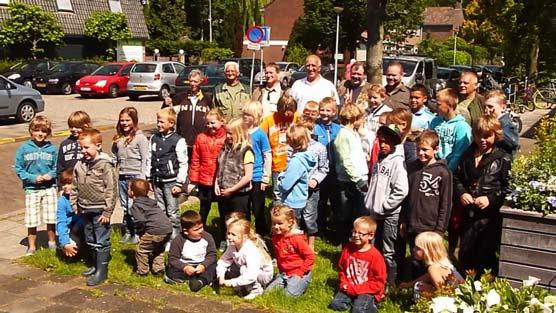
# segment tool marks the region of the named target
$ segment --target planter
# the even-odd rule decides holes
[[[500,251],[499,272],[499,276],[505,278],[513,285],[521,285],[523,280],[527,280],[530,275],[541,279],[539,286],[549,289],[552,293],[556,292],[556,215],[552,214],[543,216],[541,213],[524,211],[507,207],[502,207],[501,211],[503,218],[501,245]]]

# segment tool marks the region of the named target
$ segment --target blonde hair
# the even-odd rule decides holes
[[[30,133],[37,130],[43,131],[48,135],[46,136],[50,136],[52,131],[51,122],[46,116],[42,115],[40,116],[35,116],[30,122],[28,129],[29,133]]]
[[[91,124],[91,119],[88,113],[87,113],[83,111],[77,111],[73,112],[69,115],[67,123],[69,128],[86,128],[85,126],[89,127],[93,126]]]
[[[306,127],[301,124],[291,125],[287,130],[286,135],[286,142],[291,146],[294,151],[304,151],[307,149],[310,138],[310,134]]]
[[[246,103],[245,103],[242,108],[242,113],[248,114],[253,116],[254,118],[254,124],[255,126],[259,124],[260,124],[261,119],[263,112],[263,108],[261,102],[257,101],[250,101]]]
[[[337,110],[337,105],[336,100],[332,97],[325,97],[320,101],[319,106],[321,108],[325,107],[330,106],[334,109],[335,113]]]
[[[233,149],[243,149],[251,145],[250,144],[249,135],[243,123],[242,119],[237,118],[230,121],[226,126],[227,130],[231,133],[232,137],[232,143]]]
[[[175,124],[176,122],[177,114],[173,108],[171,107],[167,107],[162,109],[157,112],[157,118],[162,118],[164,117],[168,119],[168,121],[169,121]]]
[[[361,109],[356,105],[352,104],[348,104],[343,106],[340,112],[339,118],[340,122],[342,125],[346,125],[351,124],[363,117],[363,113]]]
[[[435,232],[430,231],[426,231],[419,234],[415,239],[415,246],[423,250],[424,254],[424,262],[428,265],[435,264],[446,265],[450,264],[447,251],[442,236]]]
[[[229,223],[228,228],[229,229],[235,226],[239,227],[241,231],[242,235],[246,236],[247,240],[251,240],[259,250],[263,256],[267,260],[271,260],[270,256],[261,242],[260,238],[251,227],[250,222],[245,219],[235,219]]]
[[[304,109],[315,110],[319,110],[319,104],[315,101],[309,101],[307,102],[306,103]]]
[[[439,137],[437,133],[433,130],[425,129],[416,139],[416,143],[418,144],[422,142],[427,144],[431,146],[431,147],[435,149],[438,147],[439,143]]]
[[[377,228],[377,224],[375,220],[369,216],[361,216],[354,221],[353,224],[354,228],[357,225],[365,225],[370,233],[375,233]]]
[[[503,130],[499,121],[498,118],[488,115],[483,115],[476,120],[473,125],[472,132],[474,138],[481,138],[482,135],[489,135],[494,134],[497,141],[502,140],[503,136]]]
[[[387,97],[386,96],[386,90],[384,86],[377,84],[371,84],[367,92],[367,93],[370,98],[371,94],[371,93],[378,94],[383,98]]]
[[[449,104],[451,108],[455,110],[457,108],[458,98],[457,91],[456,93],[455,89],[450,88],[446,88],[439,91],[438,92],[436,96],[437,101],[445,101]]]
[[[490,99],[493,98],[497,100],[498,104],[504,108],[507,106],[506,103],[506,97],[503,91],[499,89],[496,89],[488,91],[485,96],[485,101]]]
[[[223,123],[225,122],[226,118],[223,112],[218,108],[213,108],[207,112],[205,116],[205,121],[208,116],[216,116],[219,121]]]
[[[271,210],[271,217],[278,217],[282,216],[286,217],[287,220],[292,222],[294,227],[298,224],[296,219],[295,212],[288,205],[282,204],[281,204],[274,206]]]
[[[388,113],[386,119],[388,124],[392,123],[397,125],[400,130],[401,130],[401,134],[402,140],[405,139],[411,130],[412,117],[412,113],[408,109],[404,108],[398,108]],[[400,125],[405,122],[406,126],[403,130]]]

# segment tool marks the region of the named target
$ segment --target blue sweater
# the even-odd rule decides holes
[[[323,123],[320,119],[318,119],[313,131],[317,138],[317,141],[326,147],[328,156],[329,164],[331,164],[330,169],[332,172],[334,169],[334,164],[336,163],[335,158],[335,151],[333,143],[342,126],[337,123],[333,122],[327,125]]]
[[[56,175],[57,151],[55,146],[51,142],[47,141],[40,148],[33,140],[29,140],[21,145],[16,151],[15,168],[16,173],[23,183],[23,188],[26,190],[31,190],[49,188],[56,185]],[[45,182],[41,184],[36,184],[36,177],[40,175],[45,175],[47,174],[52,178],[49,182]]]
[[[445,120],[439,116],[435,117],[431,122],[429,128],[436,131],[440,140],[440,147],[437,158],[446,160],[449,168],[453,173],[457,167],[462,154],[465,152],[472,142],[472,135],[471,128],[463,116],[458,114],[453,118],[449,120]]]
[[[258,127],[250,134],[251,143],[254,156],[254,160],[252,180],[254,182],[261,182],[263,177],[264,159],[264,154],[271,151],[270,144],[266,133]]]
[[[70,230],[74,227],[82,228],[82,223],[80,219],[73,211],[69,199],[69,195],[63,194],[58,200],[57,208],[56,231],[58,235],[58,243],[61,248],[70,243]]]
[[[308,197],[308,175],[310,171],[316,164],[315,154],[307,151],[295,153],[289,161],[286,170],[278,175],[278,187],[280,191],[282,203],[294,208],[300,209],[305,207]]]

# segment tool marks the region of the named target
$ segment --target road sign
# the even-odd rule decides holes
[[[260,43],[262,47],[269,47],[270,45],[270,35],[271,27],[269,26],[260,26],[260,28],[264,31],[264,35]]]
[[[250,50],[252,50],[256,51],[261,50],[261,44],[259,43],[252,43],[250,42],[247,44],[247,48]]]
[[[265,32],[264,31],[261,27],[257,26],[253,26],[249,28],[248,28],[245,33],[247,40],[251,42],[252,43],[259,43],[263,40]]]

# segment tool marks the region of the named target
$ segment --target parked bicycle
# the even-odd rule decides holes
[[[556,79],[551,79],[549,82],[549,87],[543,88],[538,88],[534,96],[534,101],[536,108],[541,109],[550,109],[556,102]]]
[[[505,93],[508,100],[509,107],[514,111],[518,113],[522,113],[525,111],[534,111],[535,107],[534,98],[535,93],[537,90],[535,87],[533,82],[527,77],[525,77],[523,82],[519,82],[517,78],[513,77],[511,78],[506,78],[503,84],[503,89]]]

